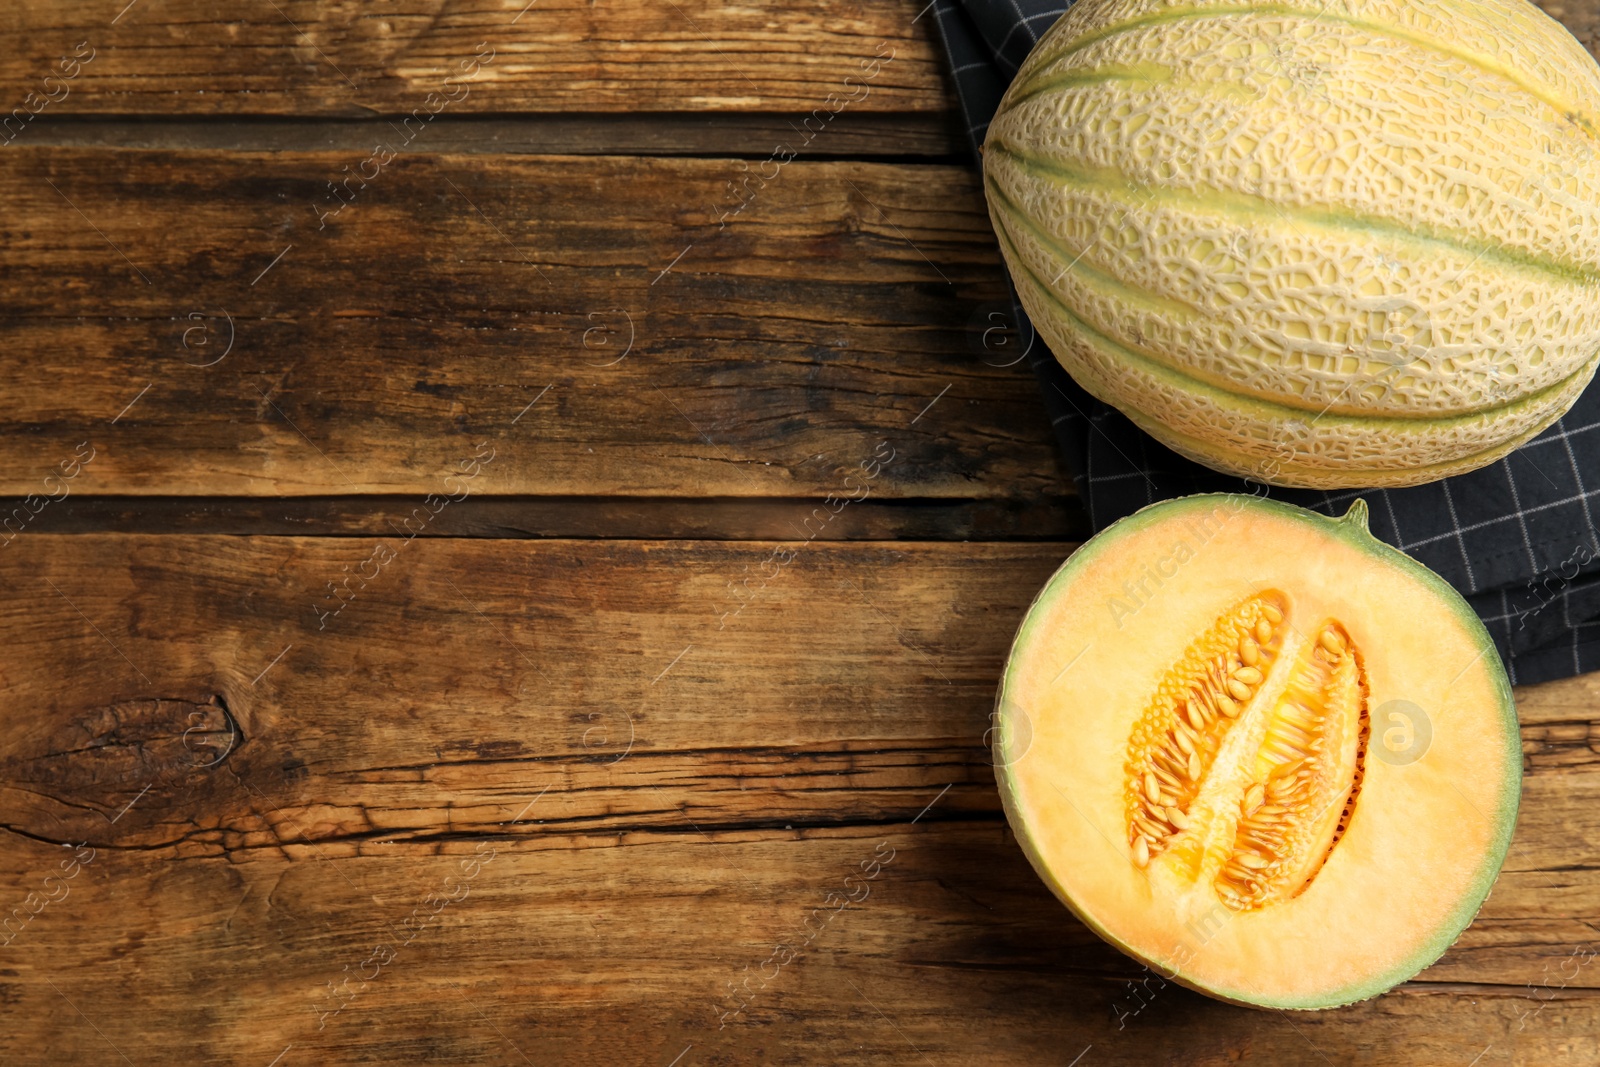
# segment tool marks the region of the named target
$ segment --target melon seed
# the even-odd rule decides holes
[[[1219,695],[1216,700],[1217,707],[1221,713],[1229,718],[1236,718],[1239,714],[1239,708],[1232,699],[1225,695]]]
[[[1271,639],[1272,633],[1272,628],[1266,619],[1260,619],[1257,623],[1254,629],[1254,634],[1256,639],[1260,644],[1264,645]]]
[[[1332,655],[1337,657],[1344,652],[1344,643],[1334,629],[1324,630],[1319,639],[1320,646]]]
[[[1269,860],[1253,852],[1239,852],[1235,858],[1239,863],[1248,868],[1259,870],[1268,866]]]
[[[1148,865],[1150,858],[1148,843],[1146,837],[1140,836],[1135,842],[1133,848],[1133,857],[1137,867],[1144,868]]]
[[[1246,792],[1243,806],[1246,813],[1253,814],[1263,806],[1265,798],[1265,787],[1258,782],[1251,785]]]
[[[1262,673],[1256,668],[1248,666],[1243,666],[1234,672],[1234,678],[1248,685],[1257,685],[1262,681],[1263,677]]]
[[[1180,831],[1187,829],[1190,824],[1190,820],[1177,807],[1173,806],[1165,809],[1167,821]]]
[[[1228,680],[1227,687],[1228,691],[1237,699],[1241,701],[1247,700],[1250,696],[1251,691],[1244,683],[1235,678]]]
[[[1240,646],[1240,658],[1245,665],[1253,667],[1260,662],[1259,645],[1253,638],[1247,635],[1242,640]]]
[[[1205,725],[1205,720],[1194,702],[1190,702],[1185,704],[1184,708],[1186,716],[1190,724],[1196,731],[1203,730]]]
[[[1154,773],[1147,771],[1145,774],[1143,783],[1146,796],[1152,802],[1156,802],[1161,794],[1159,783]]]
[[[1281,610],[1271,603],[1265,603],[1263,606],[1263,612],[1267,619],[1274,626],[1282,622],[1284,616]]]

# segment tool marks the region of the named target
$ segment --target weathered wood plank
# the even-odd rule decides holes
[[[1135,1001],[1132,969],[1108,945],[1075,937],[1076,925],[1046,894],[1000,827],[929,822],[775,835],[622,834],[449,840],[426,852],[394,846],[384,854],[291,861],[276,854],[163,862],[138,852],[101,849],[51,889],[58,895],[0,954],[0,992],[9,1018],[0,1040],[8,1064],[164,1062],[175,1039],[193,1061],[268,1065],[431,1061],[464,1064],[998,1063],[1076,1063],[1213,1065],[1237,1063],[1423,1065],[1584,1063],[1600,1054],[1600,998],[1594,991],[1416,984],[1356,1007],[1309,1016],[1236,1009],[1152,980]],[[69,852],[25,841],[9,851],[38,873]]]
[[[451,826],[476,831],[511,818],[531,793],[563,779],[540,817],[615,828],[768,825],[780,820],[823,823],[914,815],[929,785],[972,780],[984,788],[954,792],[945,809],[996,810],[981,745],[1000,661],[1020,610],[1069,546],[1019,545],[457,541],[432,539],[51,535],[23,533],[0,553],[12,600],[0,620],[9,696],[24,713],[0,722],[6,780],[0,823],[36,836],[99,835],[110,817],[151,779],[152,789],[114,829],[122,845],[217,853],[231,847],[271,847],[279,818],[314,819],[307,834],[353,846],[379,823],[399,837],[432,835],[441,788],[453,796]],[[240,735],[230,755],[204,774],[217,746],[182,743],[192,719],[202,737]],[[799,806],[754,801],[758,782]],[[375,717],[356,695],[364,690],[390,710]]]
[[[770,3],[583,3],[576,0],[335,0],[287,0],[222,8],[202,0],[103,0],[67,5],[40,0],[7,4],[0,22],[8,47],[0,58],[0,98],[21,105],[27,93],[68,92],[53,108],[80,114],[407,114],[443,92],[458,96],[451,110],[482,112],[587,112],[760,111],[806,113],[842,96],[851,110],[936,113],[949,107],[932,19],[917,17],[923,5],[912,0],[817,3],[801,8]],[[82,41],[91,60],[61,86],[42,82]],[[445,89],[445,78],[458,78],[468,91]]]
[[[799,9],[768,4],[584,4],[571,0],[545,0],[526,7],[520,0],[336,2],[289,0],[221,12],[203,0],[103,1],[70,5],[22,0],[0,12],[0,30],[10,45],[0,57],[0,99],[28,114],[357,116],[406,114],[440,92],[445,76],[463,76],[462,62],[493,50],[449,108],[459,113],[784,112],[802,116],[845,97],[845,111],[899,114],[953,113],[936,34],[919,0],[876,0],[863,4],[826,3]],[[1593,50],[1600,7],[1590,0],[1541,0],[1540,5]],[[865,79],[863,65],[877,60],[877,73]],[[94,58],[63,67],[75,54]]]
[[[996,341],[1006,287],[975,176],[959,167],[794,161],[729,201],[728,180],[758,170],[735,160],[401,155],[336,198],[328,184],[363,161],[336,153],[258,154],[15,148],[0,155],[0,187],[9,210],[0,222],[0,359],[9,388],[0,416],[0,494],[44,494],[43,479],[87,440],[94,457],[69,491],[96,494],[268,496],[429,492],[482,442],[500,451],[476,489],[490,494],[776,498],[856,493],[848,477],[886,439],[895,456],[871,488],[876,498],[1057,500],[1068,492],[1031,375]]]
[[[660,1034],[677,1000],[589,984],[584,943],[508,913],[608,916],[630,928],[605,966],[680,987],[733,944],[761,943],[796,892],[879,831],[938,835],[922,895],[868,944],[838,948],[837,966],[856,983],[883,981],[886,959],[905,967],[895,1005],[927,1025],[960,1003],[961,983],[986,975],[1021,998],[1010,1029],[1093,1036],[1134,969],[1056,906],[1007,837],[983,743],[998,670],[1018,617],[1068,545],[799,544],[764,587],[759,576],[783,560],[771,544],[436,540],[346,539],[23,534],[0,553],[9,598],[0,616],[0,668],[12,712],[0,724],[0,825],[9,830],[0,893],[24,900],[65,843],[88,842],[109,888],[95,910],[167,885],[172,908],[126,926],[130,940],[198,939],[191,955],[152,950],[131,978],[181,984],[232,957],[288,956],[270,973],[338,972],[371,928],[348,920],[347,876],[365,899],[408,902],[478,839],[518,856],[485,924],[506,926],[505,957],[543,960],[542,982],[600,1010],[652,1011],[631,1035]],[[1600,928],[1600,772],[1575,751],[1557,759],[1548,723],[1595,683],[1586,681],[1521,691],[1531,765],[1514,853],[1481,916],[1417,989],[1332,1024],[1330,1042],[1356,1042],[1354,1018],[1405,1015],[1380,1041],[1445,1041],[1425,1016],[1465,1021],[1468,999],[1498,1005],[1475,1023],[1494,1041],[1548,995],[1539,1026],[1592,1019],[1590,951]],[[804,999],[772,1010],[751,1033],[811,1034],[827,1048],[861,1040],[854,1008]],[[89,975],[117,942],[78,934],[102,921],[93,909],[39,948],[28,968],[63,966],[99,998],[116,990]],[[669,974],[625,945],[686,895],[698,900],[663,950],[700,961]],[[232,911],[248,886],[280,903],[277,885],[297,885],[293,937],[282,914]],[[475,990],[482,945],[469,939],[448,956],[447,979]],[[251,986],[229,1010],[293,1014],[282,992]],[[924,1035],[941,1056],[969,1055],[986,1030]],[[928,972],[950,979],[922,1016],[914,976]],[[383,1037],[367,1029],[338,1055],[386,1055]],[[343,610],[325,587],[382,560],[374,581],[342,587]],[[1512,1035],[1539,1056],[1559,1037],[1553,1029]],[[442,1030],[454,1056],[470,1056],[461,1028]],[[558,1010],[548,1025],[573,1041],[574,1017]],[[207,909],[231,916],[229,930],[203,929]],[[1221,1010],[1183,997],[1186,1020]],[[142,1027],[171,1024],[154,997]],[[204,888],[222,878],[234,899]],[[728,587],[756,574],[748,594]]]

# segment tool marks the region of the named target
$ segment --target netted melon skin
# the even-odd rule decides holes
[[[1124,411],[1169,447],[1218,469],[1276,484],[1328,488],[1414,484],[1487,465],[1555,421],[1578,397],[1600,358],[1600,67],[1563,28],[1524,0],[1358,0],[1306,5],[1155,0],[1082,0],[1040,41],[1016,78],[989,130],[983,161],[990,215],[1024,306],[1061,362],[1091,393]]]

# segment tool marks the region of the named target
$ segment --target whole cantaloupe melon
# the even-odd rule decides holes
[[[1081,0],[1040,41],[1019,72],[986,136],[983,171],[992,220],[1024,306],[1054,353],[1081,384],[1174,450],[1219,470],[1281,485],[1319,488],[1412,485],[1488,465],[1547,427],[1571,406],[1593,375],[1600,350],[1600,67],[1562,27],[1525,0]]]

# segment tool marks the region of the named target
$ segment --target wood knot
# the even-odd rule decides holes
[[[58,782],[64,770],[68,780],[103,782],[110,778],[122,780],[140,776],[160,784],[216,767],[242,743],[242,733],[220,694],[201,702],[172,698],[156,698],[121,702],[90,709],[50,741],[55,742],[29,762],[48,766]]]
[[[159,799],[206,780],[245,740],[241,729],[220,694],[198,701],[176,698],[146,698],[103,705],[57,719],[52,728],[17,746],[0,763],[0,822],[47,839],[93,836],[103,839],[107,820],[117,821],[135,799],[142,811],[161,806]]]

